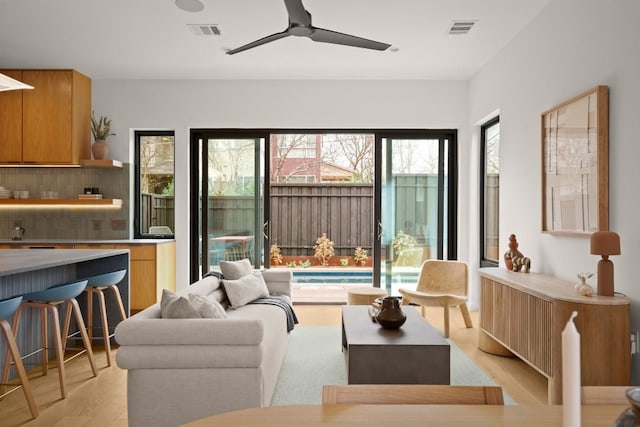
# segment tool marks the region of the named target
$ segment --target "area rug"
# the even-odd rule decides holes
[[[341,329],[337,326],[297,326],[290,334],[287,352],[281,370],[272,401],[273,406],[300,404],[320,404],[322,400],[322,385],[346,384],[346,376],[345,359],[341,349]],[[451,347],[451,385],[495,385],[494,381],[490,378],[467,356],[453,342],[449,340]],[[504,392],[505,404],[514,404],[513,400]]]

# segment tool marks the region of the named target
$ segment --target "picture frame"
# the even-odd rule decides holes
[[[608,86],[597,86],[546,111],[541,114],[542,164],[542,232],[561,235],[587,236],[596,231],[608,231]]]

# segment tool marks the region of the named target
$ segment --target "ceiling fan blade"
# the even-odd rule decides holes
[[[301,0],[284,0],[286,8],[288,12],[289,18],[289,22],[304,27],[311,26],[311,16],[304,7]]]
[[[285,31],[284,32],[276,33],[265,37],[255,41],[234,49],[230,50],[226,52],[228,55],[232,55],[255,47],[289,36],[289,32]]]
[[[378,50],[385,50],[391,46],[390,44],[375,41],[351,35],[333,31],[314,27],[314,31],[311,35],[307,36],[314,41],[319,42],[336,44]]]

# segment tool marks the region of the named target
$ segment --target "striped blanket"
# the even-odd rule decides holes
[[[298,320],[296,316],[292,306],[289,302],[288,298],[278,295],[270,295],[269,297],[261,298],[252,301],[248,304],[263,304],[274,305],[279,307],[283,309],[286,315],[287,321],[287,333],[294,329],[294,325],[298,324]]]

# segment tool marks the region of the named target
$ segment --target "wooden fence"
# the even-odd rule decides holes
[[[313,256],[313,247],[317,238],[324,232],[333,241],[336,255],[350,256],[358,245],[372,253],[374,234],[373,216],[374,208],[374,187],[370,184],[333,183],[329,184],[271,184],[271,242],[280,245],[283,255],[302,256]],[[384,210],[389,203],[396,208],[383,214],[394,216],[396,227],[394,234],[401,229],[417,237],[420,244],[431,247],[437,246],[436,237],[437,225],[437,177],[432,175],[403,175],[395,178],[395,199],[382,201]],[[253,196],[209,196],[208,228],[210,236],[237,235],[252,235],[261,236],[262,230],[254,230],[256,205]],[[145,194],[143,198],[143,231],[145,225],[167,225],[174,231],[174,197]],[[486,195],[489,207],[493,207],[495,199],[499,193],[499,182],[497,177],[491,177]],[[486,232],[487,245],[492,255],[497,254],[498,240],[498,231],[491,227]],[[492,210],[486,213],[489,219],[497,217],[498,212]]]
[[[355,248],[359,246],[371,252],[374,234],[373,227],[373,184],[352,184],[337,183],[333,184],[271,184],[271,242],[279,245],[284,255],[312,256],[314,252],[313,247],[317,238],[324,232],[333,241],[336,255],[353,255]]]
[[[141,231],[147,232],[150,226],[167,226],[175,232],[175,220],[174,197],[148,193],[143,193],[141,197]]]

